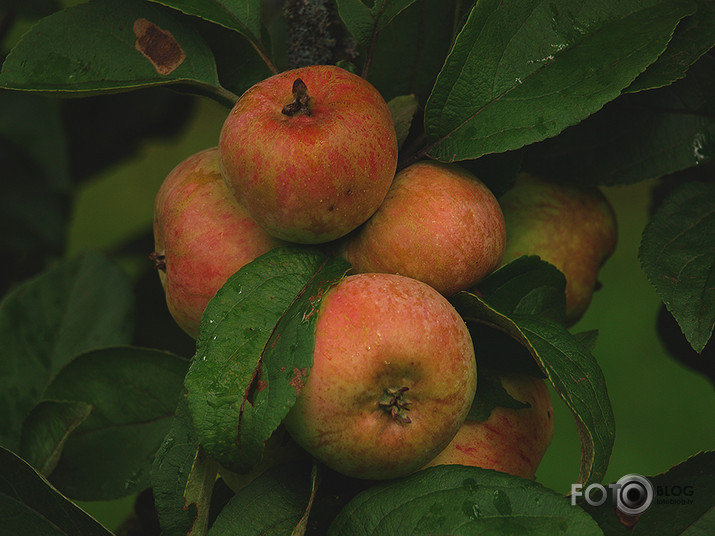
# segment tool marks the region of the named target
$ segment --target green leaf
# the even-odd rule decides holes
[[[290,410],[312,367],[314,344],[314,329],[323,296],[328,289],[344,277],[350,265],[341,257],[330,257],[320,265],[282,316],[274,329],[263,350],[257,375],[253,377],[240,415],[238,428],[240,447],[250,454],[253,466],[258,460],[265,444]]]
[[[581,442],[581,466],[577,481],[586,484],[600,481],[605,473],[613,447],[615,435],[615,423],[603,373],[595,359],[581,342],[567,331],[563,325],[543,316],[516,314],[510,317],[492,307],[484,300],[472,294],[462,292],[453,297],[451,301],[466,321],[486,324],[506,332],[528,349],[530,353],[575,417]]]
[[[232,497],[219,514],[209,532],[209,536],[234,536],[239,526],[241,536],[255,536],[271,534],[301,534],[300,532],[293,532],[301,522],[315,488],[315,478],[311,474],[310,465],[292,463],[280,465],[268,470]]]
[[[570,182],[599,185],[626,184],[659,177],[705,163],[713,157],[715,134],[715,109],[711,96],[715,91],[715,58],[706,56],[691,68],[686,78],[664,88],[620,97],[580,124],[566,130],[557,137],[535,144],[527,149],[524,168],[536,174]]]
[[[45,92],[64,95],[79,92],[85,94],[135,89],[140,87],[170,84],[181,84],[212,93],[221,93],[213,57],[209,49],[198,34],[189,26],[181,23],[170,11],[153,4],[137,0],[114,1],[108,0],[97,0],[65,9],[41,20],[20,40],[7,57],[0,72],[0,86],[10,89]]]
[[[178,10],[187,14],[196,16],[240,33],[250,40],[256,43],[261,43],[261,0],[206,0],[197,2],[196,0],[150,0],[152,1]]]
[[[188,361],[173,354],[156,350],[126,347],[101,349],[81,355],[64,368],[47,388],[44,395],[47,400],[80,401],[92,406],[92,412],[67,440],[58,464],[51,476],[52,483],[70,497],[82,500],[111,500],[139,491],[149,486],[152,462],[168,431],[179,399],[183,391],[182,383],[188,366]]]
[[[579,503],[597,522],[606,534],[616,536],[620,535],[645,536],[705,535],[710,534],[715,526],[715,511],[712,498],[715,491],[712,478],[715,473],[715,452],[709,451],[699,453],[663,473],[647,477],[653,487],[654,495],[652,504],[637,519],[619,516],[616,508],[603,506],[597,507]]]
[[[427,148],[428,156],[450,162],[518,148],[551,136],[584,119],[614,98],[663,52],[677,23],[696,9],[691,2],[666,0],[625,0],[620,2],[567,0],[531,0],[520,2],[503,2],[499,0],[478,1],[456,41],[436,82],[425,109],[425,128],[432,142]]]
[[[385,536],[449,534],[455,536],[482,534],[575,535],[582,536],[603,534],[593,519],[580,509],[572,506],[569,500],[535,482],[495,471],[454,465],[433,467],[414,474],[406,478],[375,486],[359,494],[340,512],[328,531],[328,536],[350,535],[355,536]]]
[[[712,30],[715,26],[715,4],[710,0],[696,0],[698,12],[680,22],[664,53],[642,73],[635,80],[625,91],[633,92],[662,87],[684,77],[689,67],[693,64],[704,54],[715,45],[715,34]]]
[[[20,444],[20,452],[23,458],[36,468],[42,475],[48,475],[55,469],[65,443],[70,434],[88,417],[92,410],[92,406],[83,402],[63,401],[43,401],[33,408],[23,425]]]
[[[675,317],[687,339],[696,351],[702,351],[712,334],[715,323],[715,183],[689,182],[675,189],[661,204],[644,230],[639,253],[643,269],[669,311]]]
[[[110,532],[53,488],[46,480],[27,463],[9,450],[0,446],[0,512],[2,512],[2,533],[10,535],[77,536],[112,536]]]
[[[418,101],[415,95],[405,95],[391,99],[387,104],[392,116],[397,136],[398,146],[401,148],[408,136],[413,119],[418,107]]]
[[[371,8],[359,0],[336,0],[339,16],[349,31],[361,46],[368,47],[374,38],[402,11],[412,4],[416,0],[375,0]]]
[[[0,406],[4,409],[0,414],[0,443],[14,449],[19,441],[21,424],[34,405],[40,401],[43,390],[58,371],[76,356],[93,348],[110,345],[127,344],[131,338],[133,301],[131,283],[122,271],[99,255],[88,253],[56,265],[38,277],[21,285],[7,295],[0,304],[0,338],[3,342],[3,365],[0,369]]]
[[[398,16],[378,35],[375,49],[368,75],[368,79],[388,101],[397,96],[411,94],[415,94],[421,103],[426,101],[451,45],[453,38],[456,5],[461,4],[456,0],[444,0],[437,2],[430,0],[417,0]]]
[[[564,275],[554,266],[536,256],[522,256],[495,271],[479,283],[478,287],[481,294],[489,304],[503,313],[510,316],[515,314],[542,315],[561,323],[565,322],[565,289],[566,283]]]
[[[186,399],[182,398],[179,403],[170,429],[157,453],[152,466],[151,483],[154,499],[163,536],[184,536],[191,533],[201,535],[205,534],[208,526],[208,516],[211,497],[216,475],[216,466],[200,448],[189,417]]]
[[[250,263],[233,275],[209,303],[203,316],[197,342],[196,353],[185,381],[192,420],[201,445],[225,467],[237,472],[248,472],[260,458],[264,444],[287,413],[295,399],[295,389],[312,364],[313,324],[315,315],[311,313],[318,304],[318,295],[306,287],[311,283],[321,285],[337,262],[344,273],[344,261],[328,260],[319,249],[300,247],[287,247],[274,249]],[[294,302],[302,291],[301,301]],[[274,344],[279,350],[272,352]]]
[[[598,337],[599,333],[598,329],[590,330],[573,334],[574,338],[576,338],[591,354],[594,351]]]
[[[487,421],[493,409],[500,407],[515,409],[522,409],[531,407],[529,403],[524,403],[513,398],[504,388],[499,376],[484,370],[480,369],[476,394],[468,415],[468,420],[481,421]]]

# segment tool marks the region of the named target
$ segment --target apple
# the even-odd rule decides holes
[[[500,381],[507,393],[516,400],[531,405],[526,408],[514,408],[498,407],[494,408],[486,421],[467,419],[448,446],[431,461],[427,466],[455,464],[492,469],[529,479],[532,479],[553,437],[553,409],[551,397],[545,380],[529,376],[500,376]]]
[[[298,444],[330,468],[344,475],[362,479],[390,479],[406,475],[422,467],[448,444],[463,422],[472,403],[475,392],[477,371],[472,339],[462,318],[444,297],[425,283],[395,274],[358,274],[348,276],[324,294],[316,321],[313,366],[284,422],[286,428]]]
[[[340,249],[341,253],[352,265],[355,273],[383,272],[401,274],[425,282],[446,296],[470,288],[500,265],[505,247],[505,222],[498,202],[490,190],[472,174],[457,165],[425,161],[410,166],[398,172],[383,203],[377,211],[363,226],[347,237]]]
[[[564,274],[566,281],[566,320],[568,325],[572,325],[582,317],[591,302],[600,267],[613,253],[617,240],[617,224],[614,211],[607,199],[598,188],[559,184],[522,172],[517,178],[515,185],[499,199],[506,223],[507,237],[504,264],[524,255],[537,255],[554,265]]]
[[[219,139],[220,164],[226,183],[254,219],[273,236],[298,243],[324,243],[345,235],[368,219],[377,209],[384,198],[394,177],[398,151],[394,124],[388,107],[380,93],[364,79],[338,67],[329,65],[316,65],[283,72],[268,78],[250,88],[240,97],[224,122]]]
[[[217,148],[210,148],[192,155],[176,166],[164,180],[155,197],[154,216],[154,229],[155,251],[152,256],[156,263],[170,313],[181,328],[192,337],[197,337],[201,317],[209,301],[230,276],[243,266],[281,243],[263,230],[247,213],[228,189],[220,173]]]

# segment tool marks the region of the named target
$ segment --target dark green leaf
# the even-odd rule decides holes
[[[693,348],[700,353],[712,335],[715,322],[715,184],[692,182],[684,184],[669,195],[659,207],[644,230],[639,253],[643,269],[668,309],[676,319]]]
[[[183,391],[183,381],[189,362],[172,354],[155,350],[125,347],[100,349],[81,355],[64,368],[46,389],[44,396],[50,400],[80,401],[93,406],[92,412],[67,440],[58,464],[51,476],[51,481],[68,496],[82,500],[109,500],[128,495],[149,486],[152,462],[168,431],[179,399]]]
[[[180,23],[171,11],[153,4],[137,0],[118,2],[107,0],[97,0],[92,2],[78,5],[53,14],[43,19],[32,28],[8,55],[0,72],[0,86],[11,89],[65,94],[79,92],[86,94],[134,89],[140,87],[178,83],[221,95],[213,55],[201,38],[190,26]]]
[[[429,0],[416,0],[379,34],[369,72],[368,79],[382,94],[387,101],[399,95],[415,94],[420,102],[424,103],[432,87],[453,39],[455,19],[456,0],[444,0],[440,2]]]
[[[251,459],[257,461],[266,442],[286,416],[312,367],[314,344],[314,328],[322,298],[327,290],[343,278],[350,266],[345,260],[339,257],[332,257],[323,262],[307,282],[301,292],[286,310],[275,327],[263,350],[260,366],[249,387],[248,398],[242,409],[239,421],[240,448],[251,454]]]
[[[615,422],[602,370],[595,359],[581,342],[567,331],[563,325],[541,316],[515,314],[511,318],[503,314],[475,295],[463,292],[452,298],[452,302],[467,322],[481,322],[506,332],[528,349],[539,366],[574,415],[581,440],[581,466],[577,482],[587,483],[600,481],[605,473],[613,447],[615,435]]]
[[[467,160],[460,162],[460,165],[470,171],[487,185],[497,198],[498,198],[511,188],[515,184],[517,175],[522,169],[524,149],[484,155],[476,160]]]
[[[469,412],[468,419],[476,421],[486,421],[494,408],[499,407],[517,409],[530,408],[530,404],[519,401],[513,398],[505,389],[498,375],[480,369],[476,395]]]
[[[70,434],[88,417],[92,410],[92,406],[83,402],[69,401],[43,401],[33,408],[28,417],[23,424],[20,446],[20,454],[43,475],[48,475],[55,469],[65,443]]]
[[[2,523],[1,533],[9,535],[78,536],[112,536],[110,532],[53,488],[45,479],[23,460],[5,448],[0,447],[0,508]]]
[[[477,2],[448,57],[426,105],[425,126],[432,143],[428,148],[428,155],[443,161],[455,161],[518,148],[551,136],[582,120],[612,100],[663,52],[677,23],[696,9],[691,2],[666,0],[626,0],[621,2],[566,0],[530,0],[522,2],[503,2],[499,0],[483,0]]]
[[[4,409],[0,414],[0,443],[14,448],[19,440],[21,423],[35,404],[40,401],[42,392],[55,374],[74,357],[93,348],[128,343],[131,337],[133,306],[131,284],[122,271],[99,255],[86,254],[55,266],[40,276],[18,287],[0,302],[0,338],[3,342],[3,365],[0,369],[0,405]]]
[[[200,448],[189,417],[186,399],[182,398],[179,403],[170,429],[153,462],[151,481],[154,499],[163,536],[184,536],[190,533],[201,535],[205,534],[208,524],[208,517],[211,495],[216,476],[216,467]]]
[[[581,536],[602,534],[597,524],[585,512],[572,506],[569,500],[535,482],[495,471],[454,465],[433,467],[403,479],[372,487],[356,496],[340,513],[331,526],[328,535],[385,536],[448,534],[454,536],[469,536],[479,534],[562,535],[571,534]]]
[[[715,491],[712,478],[715,473],[715,451],[700,452],[664,473],[648,477],[654,491],[652,504],[636,519],[618,515],[617,509],[605,505],[598,507],[578,503],[595,519],[606,534],[615,536],[622,535],[643,536],[710,535],[715,527],[715,508],[713,508],[713,498]]]
[[[565,277],[557,268],[536,256],[523,256],[498,269],[479,283],[478,287],[481,294],[490,305],[506,315],[511,316],[515,314],[540,315],[550,318],[563,324],[565,320]]]
[[[367,47],[376,35],[380,33],[390,22],[397,15],[416,0],[375,0],[371,8],[359,0],[336,0],[339,16],[350,32],[361,46]]]
[[[150,0],[178,10],[189,15],[193,15],[236,31],[255,43],[261,43],[261,0],[209,0],[197,2],[196,0]]]
[[[697,12],[680,23],[675,32],[664,53],[652,64],[625,90],[633,92],[665,86],[685,76],[687,70],[693,64],[705,53],[715,45],[715,33],[713,29],[715,25],[715,4],[710,0],[696,0],[697,6]]]
[[[212,536],[234,536],[239,526],[241,536],[254,536],[274,534],[291,535],[299,524],[308,506],[310,498],[315,486],[315,480],[311,475],[310,465],[293,463],[277,466],[268,470],[236,494],[221,511],[208,534]]]
[[[203,317],[197,341],[197,351],[185,381],[192,420],[201,445],[224,466],[238,472],[249,471],[260,458],[263,446],[293,404],[295,393],[294,383],[300,381],[312,363],[312,324],[315,315],[310,315],[310,299],[317,295],[305,289],[309,283],[322,281],[321,271],[326,269],[326,256],[317,249],[301,247],[275,248],[235,273],[209,303]],[[285,356],[266,351],[274,344],[287,347]],[[305,290],[305,295],[291,308],[298,295]],[[285,314],[286,318],[279,329],[275,327]],[[303,348],[301,344],[311,344],[310,348]],[[307,322],[302,323],[304,312]]]
[[[711,97],[715,92],[715,58],[706,56],[690,69],[686,78],[664,88],[620,97],[580,124],[566,130],[555,138],[529,146],[523,167],[536,174],[558,180],[588,184],[625,184],[659,177],[702,164],[712,158],[715,135],[715,108]]]
[[[387,104],[392,116],[397,136],[398,147],[402,147],[409,133],[413,119],[418,107],[418,102],[415,95],[405,95],[391,99]]]

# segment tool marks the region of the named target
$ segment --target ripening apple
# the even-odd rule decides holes
[[[517,178],[515,185],[499,199],[506,223],[507,237],[504,264],[523,255],[537,255],[562,271],[566,279],[566,321],[570,326],[580,319],[590,304],[596,286],[599,269],[612,254],[617,243],[617,224],[615,214],[609,202],[597,187],[583,187],[556,183],[522,172]]]
[[[467,419],[450,443],[428,466],[455,464],[492,469],[529,479],[533,478],[538,467],[553,437],[553,409],[552,400],[545,380],[529,376],[501,376],[500,380],[507,393],[517,401],[529,404],[530,407],[517,408],[495,407],[486,421],[482,421]]]
[[[464,421],[475,394],[477,370],[471,336],[462,318],[444,297],[425,283],[395,274],[360,274],[349,276],[327,291],[322,300],[315,326],[315,344],[312,368],[283,424],[298,444],[329,467],[344,475],[364,479],[388,479],[403,476],[419,469],[448,444]]]
[[[368,219],[380,205],[394,177],[398,151],[394,124],[388,107],[380,93],[364,79],[338,67],[329,65],[315,65],[276,74],[253,86],[240,97],[226,119],[220,134],[219,147],[221,167],[226,183],[254,219],[273,236],[298,243],[324,243],[345,235]]]
[[[479,179],[457,165],[425,161],[409,166],[398,173],[380,208],[365,224],[345,239],[340,249],[341,253],[352,265],[355,273],[374,272],[396,273],[426,282],[445,296],[470,288],[500,265],[505,248],[505,225],[500,206],[492,193]]]
[[[267,234],[246,212],[227,188],[220,173],[217,148],[212,148],[194,154],[176,166],[164,180],[155,197],[154,218],[155,259],[170,313],[181,328],[192,337],[197,337],[201,317],[209,301],[232,274],[260,255],[280,245],[280,241]]]

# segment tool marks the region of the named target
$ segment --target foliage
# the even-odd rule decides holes
[[[215,476],[227,470],[251,473],[296,398],[294,384],[310,373],[314,322],[322,294],[345,275],[350,266],[320,249],[295,246],[271,251],[236,273],[208,305],[191,361],[162,350],[131,345],[136,302],[132,282],[114,262],[94,252],[63,259],[68,202],[78,181],[137,150],[136,136],[170,136],[181,128],[194,98],[210,98],[228,107],[254,82],[291,67],[283,43],[293,22],[260,0],[94,0],[61,9],[55,2],[7,2],[0,7],[0,48],[16,17],[38,20],[6,53],[0,74],[0,158],[8,175],[2,199],[3,244],[10,278],[1,283],[0,332],[4,353],[0,376],[0,531],[74,535],[109,534],[71,501],[117,498],[151,487],[164,535],[230,534],[239,523],[243,534],[430,534],[434,533],[607,534],[623,532],[623,524],[595,508],[575,508],[555,491],[517,477],[474,468],[438,466],[393,483],[349,482],[310,462],[270,469],[233,494],[216,516]],[[507,190],[520,169],[567,182],[609,186],[663,178],[676,185],[659,203],[643,233],[640,257],[644,271],[696,353],[706,348],[715,324],[715,238],[713,174],[715,62],[713,55],[715,8],[709,0],[526,0],[522,1],[340,0],[322,3],[335,23],[312,30],[333,51],[332,61],[369,79],[390,102],[400,140],[400,167],[426,157],[479,170],[495,193]],[[571,333],[564,324],[564,277],[556,268],[535,257],[522,257],[494,272],[480,286],[480,295],[462,292],[451,300],[471,328],[501,331],[524,350],[514,367],[547,379],[577,420],[582,462],[573,479],[586,485],[603,481],[615,439],[615,421],[603,373],[592,353],[596,333]],[[685,518],[669,522],[669,510],[654,506],[634,526],[646,534],[675,534],[711,525],[711,505],[699,503]],[[712,453],[701,453],[667,474],[693,479],[701,498],[712,494]],[[109,119],[101,147],[113,147],[83,168],[97,124],[69,123],[81,108]],[[515,402],[496,386],[477,393],[472,415]],[[136,125],[125,133],[119,124],[132,120]]]

